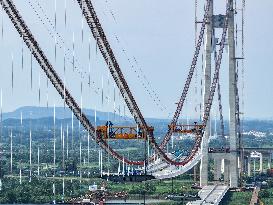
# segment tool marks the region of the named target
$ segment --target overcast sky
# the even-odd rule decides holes
[[[193,55],[195,30],[194,21],[194,1],[168,0],[96,0],[92,1],[130,87],[141,110],[145,117],[168,117],[168,113],[173,113],[175,109],[175,103],[179,99]],[[54,55],[54,0],[32,0],[28,1],[14,0],[17,7],[52,64],[80,104],[80,83],[83,82],[83,92],[82,103],[83,107],[92,108],[108,111],[113,111],[114,107],[123,106],[122,100],[118,100],[118,94],[114,97],[113,81],[108,75],[107,68],[101,56],[96,53],[96,47],[93,39],[90,40],[90,50],[91,54],[90,67],[92,86],[88,88],[89,59],[88,55],[90,31],[84,20],[83,29],[83,42],[81,38],[82,28],[82,19],[79,7],[75,1],[67,0],[67,25],[64,24],[65,0],[57,0],[57,30],[61,38],[57,37],[58,45],[56,61]],[[273,117],[273,79],[273,71],[272,67],[273,55],[273,0],[262,0],[260,1],[247,1],[245,20],[245,80],[244,111],[246,117],[257,118],[268,118]],[[23,69],[21,65],[22,59],[22,41],[12,25],[6,14],[1,12],[1,25],[4,31],[4,36],[0,40],[0,68],[1,81],[0,86],[3,91],[3,111],[10,111],[24,105],[39,105],[38,94],[40,87],[41,93],[40,106],[46,106],[48,89],[49,106],[63,104],[52,85],[47,89],[46,78],[38,65],[33,61],[33,87],[31,91],[30,80],[31,73],[29,51],[23,45]],[[198,76],[193,78],[193,84],[183,114],[195,117],[199,115],[194,109],[201,100],[200,87],[202,61],[198,60]],[[224,59],[221,74],[222,93],[225,118],[228,118],[227,61]],[[73,32],[74,36],[76,65],[84,71],[82,77],[72,66],[73,50]],[[215,8],[215,13],[224,13],[226,4],[217,1]],[[155,92],[160,101],[158,106],[144,89],[148,86],[153,96]],[[199,1],[198,10],[198,20],[202,20],[204,1]],[[14,85],[13,90],[11,83],[12,57],[13,55],[14,79]],[[104,96],[109,96],[109,103],[105,98],[102,103],[101,92],[103,86]],[[238,41],[237,57],[241,57],[241,45]],[[238,29],[241,25],[240,10],[238,10]],[[64,50],[66,50],[66,70],[64,73]],[[226,51],[223,58],[227,59],[228,55]],[[137,60],[138,66],[134,61],[134,56]],[[197,95],[193,90],[197,87]],[[238,1],[238,8],[240,7],[240,1]],[[242,37],[238,33],[239,40]],[[119,42],[115,39],[117,35]],[[217,31],[218,36],[221,31]],[[142,81],[146,82],[142,86]],[[218,109],[214,105],[214,110]]]

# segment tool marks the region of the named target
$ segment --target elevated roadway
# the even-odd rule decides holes
[[[228,191],[229,187],[224,185],[213,185],[209,186],[205,186],[200,190],[198,194],[201,199],[199,200],[188,202],[187,205],[218,205],[221,201],[226,193]]]

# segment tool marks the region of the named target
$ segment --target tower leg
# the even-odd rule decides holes
[[[208,20],[209,22],[207,26],[206,33],[206,39],[205,56],[206,54],[205,63],[205,73],[204,92],[204,96],[203,100],[204,100],[203,104],[204,106],[208,99],[210,90],[211,82],[211,62],[212,42],[212,26],[213,6],[213,0],[211,0],[211,2],[209,10],[209,18]],[[210,135],[210,131],[209,120],[208,121],[204,135],[202,142],[202,155],[200,167],[200,186],[204,186],[208,184],[208,140]]]
[[[229,57],[229,106],[230,110],[229,114],[230,118],[229,126],[230,142],[230,151],[231,149],[230,158],[230,187],[238,187],[238,163],[237,142],[237,133],[236,112],[236,85],[237,87],[236,79],[236,69],[235,50],[234,29],[234,12],[233,5],[234,1],[233,0],[229,0],[229,3],[231,8],[229,13],[228,32]]]

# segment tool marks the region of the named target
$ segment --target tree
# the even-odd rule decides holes
[[[269,198],[270,194],[268,190],[263,190],[259,192],[259,197],[262,198]]]

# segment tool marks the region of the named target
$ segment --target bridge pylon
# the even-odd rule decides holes
[[[212,25],[213,17],[213,0],[211,0],[208,17],[206,30],[205,45],[205,56],[204,85],[204,90],[203,103],[205,108],[205,104],[208,100],[210,91],[211,81],[212,54],[213,50],[212,46],[213,30],[213,23]],[[208,184],[208,144],[210,133],[210,124],[208,119],[202,142],[202,151],[201,149],[202,155],[200,167],[200,186],[204,186]]]
[[[236,71],[235,34],[234,17],[235,13],[234,8],[234,0],[228,0],[230,7],[228,15],[228,38],[227,42],[229,54],[229,122],[229,144],[230,152],[224,155],[222,154],[215,156],[217,159],[217,163],[215,163],[215,172],[218,177],[219,175],[219,169],[221,169],[221,160],[224,159],[224,164],[226,172],[225,175],[225,180],[227,184],[231,187],[238,187],[239,171],[238,164],[238,130],[236,112],[236,107],[238,102],[236,100],[237,92],[236,94],[237,88]],[[213,0],[211,0],[211,6],[208,19],[206,32],[205,53],[204,88],[203,105],[205,107],[209,94],[211,83],[212,54],[214,53],[215,47],[217,44],[217,40],[215,36],[214,36],[216,28],[223,28],[226,15],[214,15]],[[200,169],[200,185],[203,186],[208,185],[208,163],[209,157],[208,148],[209,135],[211,137],[209,120],[203,137],[202,146],[202,155]],[[224,158],[220,159],[222,155]],[[210,155],[214,155],[212,152]]]

